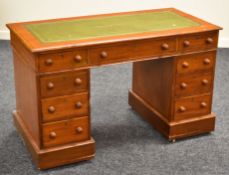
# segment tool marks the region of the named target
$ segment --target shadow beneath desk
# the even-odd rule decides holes
[[[84,161],[67,165],[61,166],[54,168],[49,169],[40,171],[37,168],[34,164],[30,154],[19,135],[16,131],[13,131],[6,137],[2,140],[2,144],[0,146],[0,174],[15,174],[19,175],[30,174],[30,175],[34,174],[48,174],[54,171],[68,169],[72,167],[80,166],[90,164],[93,162],[91,161]]]
[[[106,121],[104,122],[98,122],[92,123],[92,135],[94,138],[96,142],[96,149],[103,149],[120,146],[127,144],[153,144],[157,145],[164,144],[169,144],[168,140],[164,137],[158,132],[148,123],[139,117],[138,114],[131,110],[131,108],[130,107],[129,113],[130,114],[122,117],[127,117],[127,121],[121,122],[107,123]]]
[[[199,139],[203,137],[212,137],[212,134],[210,133],[203,134],[195,136],[179,139],[174,143],[171,142],[156,130],[148,122],[144,120],[134,111],[130,108],[128,113],[130,113],[127,115],[122,117],[127,117],[127,121],[132,120],[130,123],[126,122],[120,123],[118,124],[117,122],[111,123],[102,122],[96,123],[92,123],[92,135],[94,138],[96,142],[96,150],[109,148],[109,149],[113,147],[120,147],[126,144],[138,144],[143,146],[148,144],[152,145],[152,144],[156,146],[161,145],[163,146],[171,144],[176,144],[181,143],[187,141],[193,141],[197,139]]]
[[[15,130],[11,132],[10,131],[9,135],[4,138],[0,146],[0,169],[2,174],[12,174],[16,173],[14,171],[25,169],[25,173],[29,170],[27,169],[32,169],[36,170],[31,161],[33,161],[32,160],[23,143],[17,132]],[[19,174],[22,173],[21,171]]]

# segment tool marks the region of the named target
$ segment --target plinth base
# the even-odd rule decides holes
[[[161,133],[167,138],[171,141],[172,140],[200,134],[207,133],[213,131],[215,126],[215,116],[213,113],[208,115],[197,117],[194,116],[192,119],[190,119],[174,122],[170,122],[168,121],[162,116],[154,110],[151,106],[135,93],[131,90],[129,93],[129,103],[132,108],[144,119],[150,123],[153,127]]]
[[[14,119],[14,123],[18,131],[21,135],[23,137],[24,141],[30,152],[34,161],[36,164],[37,168],[42,169],[46,169],[51,168],[62,165],[68,164],[85,160],[88,160],[93,158],[95,154],[95,142],[93,138],[89,140],[82,142],[77,143],[73,143],[61,146],[50,148],[44,149],[40,149],[37,145],[29,132],[20,117],[16,111],[13,112]]]

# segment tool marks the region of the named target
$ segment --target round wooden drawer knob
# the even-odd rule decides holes
[[[45,63],[46,63],[47,66],[49,66],[53,64],[53,63],[52,59],[46,59]]]
[[[54,113],[55,111],[55,107],[53,106],[49,106],[48,110],[49,112],[50,113]]]
[[[189,47],[190,46],[190,42],[186,40],[186,42],[185,40],[183,44],[185,47]]]
[[[78,109],[82,107],[82,102],[77,102],[75,105],[76,108]]]
[[[206,102],[202,102],[201,105],[202,108],[206,108],[207,107],[207,103]]]
[[[163,43],[165,44],[161,44],[163,45],[161,46],[163,50],[168,50],[169,49],[169,45],[167,43]]]
[[[54,88],[54,84],[51,82],[49,82],[47,86],[49,90],[50,89],[53,89]]]
[[[180,87],[183,89],[186,89],[187,88],[187,84],[185,83],[181,83]]]
[[[83,128],[81,127],[77,127],[76,130],[77,133],[82,133],[83,132]]]
[[[103,53],[102,51],[100,55],[101,57],[102,58],[107,58],[108,56],[107,52],[103,51]]]
[[[209,38],[206,39],[206,43],[208,44],[212,44],[213,43],[213,39],[209,37]]]
[[[184,68],[188,68],[189,67],[189,63],[185,61],[185,62],[182,63],[182,67]]]
[[[202,82],[203,85],[207,85],[209,83],[207,79],[203,79]]]
[[[179,109],[180,112],[185,112],[186,110],[187,109],[183,106],[180,106]]]
[[[57,136],[55,132],[50,132],[49,136],[51,139],[55,139],[56,137]]]
[[[83,58],[79,55],[76,55],[74,59],[75,59],[76,62],[80,62],[82,59]]]
[[[209,65],[210,63],[210,59],[206,58],[205,57],[204,62],[205,65]]]
[[[80,78],[76,78],[75,81],[76,86],[77,85],[81,85],[82,84],[82,80]]]

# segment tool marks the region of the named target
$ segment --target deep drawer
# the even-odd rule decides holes
[[[60,73],[42,76],[40,79],[41,96],[44,98],[45,97],[50,97],[64,95],[68,95],[73,94],[77,92],[81,92],[86,91],[88,90],[89,80],[89,71],[87,70],[83,70],[85,71],[73,71]]]
[[[90,135],[89,130],[89,119],[86,115],[85,117],[74,118],[74,119],[62,121],[43,124],[43,143],[44,147],[48,147],[55,146],[63,144],[65,144],[73,142],[85,141],[85,140],[89,139]]]
[[[211,110],[211,104],[212,98],[211,100],[211,95],[204,95],[202,96],[197,96],[180,99],[175,101],[174,118],[175,121],[188,119],[189,118],[194,118],[196,117],[205,115],[210,114]]]
[[[182,97],[196,95],[204,93],[208,93],[212,91],[213,81],[213,77],[212,72],[206,72],[202,74],[189,74],[176,77],[175,94],[176,97]]]
[[[42,102],[42,116],[43,122],[47,122],[52,121],[67,119],[73,117],[87,116],[89,111],[88,93],[82,93],[78,94],[70,95],[65,96],[57,97],[42,99],[41,104]]]

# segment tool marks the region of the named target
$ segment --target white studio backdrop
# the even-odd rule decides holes
[[[229,0],[161,0],[38,0],[40,1],[34,0],[0,0],[0,39],[9,39],[9,32],[5,26],[6,23],[28,21],[40,20],[45,19],[58,18],[80,16],[109,13],[131,11],[162,8],[174,7],[184,11],[200,18],[202,18],[210,22],[218,25],[224,28],[224,30],[220,32],[220,36],[219,47],[229,47]]]

